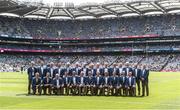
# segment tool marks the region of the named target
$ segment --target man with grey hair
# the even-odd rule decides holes
[[[52,61],[49,66],[51,67],[47,68],[47,70],[46,75],[48,71],[50,73],[50,77],[53,78],[55,77],[54,70],[54,63]]]
[[[138,90],[138,95],[140,95],[140,85],[141,77],[140,79],[141,73],[141,69],[138,68],[138,64],[135,64],[133,70],[133,75],[136,79],[136,82]]]
[[[143,65],[142,72],[141,70],[141,74],[140,78],[141,76],[142,86],[142,96],[145,96],[145,92],[146,90],[146,95],[149,96],[149,83],[148,79],[149,75],[149,71],[146,67],[146,65]]]
[[[72,74],[73,69],[70,67],[70,62],[67,62],[66,66],[64,70],[64,72],[65,70],[70,77]]]
[[[78,76],[77,76],[75,71],[73,71],[72,74],[72,94],[75,95],[77,94],[78,90],[79,83],[78,78]]]
[[[130,66],[129,62],[126,62],[125,64],[125,68],[123,68],[123,72],[124,71],[126,76],[128,76],[128,73],[131,72],[132,72],[132,68]]]
[[[119,77],[122,73],[123,71],[123,64],[121,63],[119,63],[117,73]]]
[[[95,75],[97,75],[97,73],[100,73],[100,75],[103,75],[103,70],[100,66],[100,65],[99,61],[96,65],[95,71]]]
[[[32,85],[33,94],[37,94],[36,93],[37,90],[40,96],[41,94],[41,78],[39,77],[39,73],[37,72],[36,71],[35,76],[34,78],[33,76]]]
[[[73,69],[73,71],[75,71],[77,75],[80,75],[81,71],[80,65],[78,61],[77,63],[76,61],[75,66]]]
[[[85,86],[86,82],[86,77],[84,77],[84,72],[82,71],[81,70],[80,77],[78,77],[79,89],[79,95],[85,95],[86,85]]]
[[[64,83],[62,78],[58,76],[60,75],[58,74],[56,74],[54,79],[53,80],[53,90],[56,95],[62,94],[63,93],[62,89],[63,90]]]
[[[60,77],[63,77],[64,72],[64,68],[63,70],[62,65],[60,61],[57,65],[57,67],[58,68],[54,69],[54,74],[59,74]]]
[[[47,94],[47,90],[48,88],[48,93],[51,94],[52,84],[52,78],[50,77],[50,73],[48,73],[47,72],[46,77],[43,78],[42,83],[43,90],[45,95]]]

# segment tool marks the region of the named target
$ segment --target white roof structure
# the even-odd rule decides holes
[[[20,4],[15,2],[11,0],[0,0],[0,15],[4,16],[8,16],[17,15],[17,16],[26,18],[30,17],[35,18],[56,19],[76,19],[81,18],[85,19],[92,18],[98,18],[113,17],[134,16],[140,16],[147,15],[152,14],[150,15],[162,14],[179,13],[180,11],[180,0],[167,0],[147,1],[148,0],[140,1],[126,2],[122,3],[118,2],[99,4],[95,5],[91,4],[82,6],[71,6],[67,7],[61,6],[52,7],[48,6],[44,6],[43,4],[35,5]]]

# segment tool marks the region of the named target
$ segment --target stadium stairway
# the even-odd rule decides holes
[[[119,57],[118,57],[112,61],[109,65],[109,67],[113,65],[113,63],[117,62],[119,59]]]
[[[173,58],[172,54],[171,56],[170,54],[169,57],[167,61],[166,62],[159,71],[163,71],[164,69]]]
[[[95,62],[98,58],[98,56],[96,56],[96,58],[95,56],[89,64],[92,62]]]
[[[139,65],[143,60],[145,57],[144,55],[138,62],[137,64]]]
[[[74,58],[75,59],[70,62],[71,64],[77,61],[78,60],[78,56],[77,56]]]

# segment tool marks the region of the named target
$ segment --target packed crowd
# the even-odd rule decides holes
[[[172,71],[173,72],[180,71],[180,61],[179,63],[180,59],[180,56],[178,55],[174,55],[174,58],[173,56],[172,60],[169,61],[167,65],[168,66],[164,66],[166,67],[162,70],[165,71]]]
[[[127,35],[136,35],[153,34],[157,34],[166,36],[173,35],[180,35],[180,24],[179,26],[180,20],[180,16],[178,15],[169,15],[165,16],[141,17],[123,18],[94,20],[87,20],[83,21],[75,20],[62,21],[44,20],[32,20],[26,19],[12,18],[8,18],[0,17],[0,35],[16,36],[42,38],[77,38],[75,37],[84,38],[105,37],[111,37]]]
[[[39,65],[37,66],[36,67],[34,62],[31,62],[31,63],[27,71],[28,75],[28,94],[37,94],[41,95],[43,91],[43,95],[49,94],[49,95],[53,94],[58,95],[96,95],[103,96],[105,95],[110,96],[108,95],[115,96],[136,96],[136,84],[137,82],[137,87],[138,95],[141,96],[139,95],[145,96],[145,90],[148,97],[149,93],[149,87],[148,85],[149,81],[148,79],[149,75],[149,71],[146,67],[146,65],[138,66],[137,64],[133,64],[131,67],[128,62],[124,63],[118,63],[120,64],[113,63],[113,67],[109,67],[109,65],[106,61],[102,64],[99,63],[95,64],[91,63],[89,64],[83,63],[83,64],[76,62],[75,64],[71,65],[71,63],[67,62],[64,67],[59,63],[56,65],[52,62],[48,64],[44,64],[42,60]],[[142,86],[142,92],[143,93],[140,93],[141,89]],[[141,86],[140,87],[140,83],[143,85]],[[48,94],[47,92],[48,89]]]
[[[115,56],[109,55],[108,56],[102,55],[98,55],[100,56],[94,55],[84,55],[80,56],[76,55],[72,56],[61,56],[63,55],[55,56],[36,55],[30,56],[32,55],[7,55],[3,54],[1,55],[0,56],[0,71],[21,71],[22,66],[23,68],[23,70],[26,71],[28,67],[30,61],[34,61],[36,65],[37,63],[38,65],[41,60],[43,60],[46,64],[50,62],[54,62],[56,66],[57,64],[57,63],[61,62],[63,67],[65,67],[66,63],[69,62],[73,65],[76,62],[83,64],[84,63],[88,64],[92,63],[96,64],[97,63],[104,64],[102,63],[107,62],[109,67],[110,67],[114,64],[112,63],[118,63],[116,64],[128,62],[131,64],[138,63],[138,65],[147,65],[147,68],[152,71],[180,71],[180,66],[179,62],[180,56],[179,54],[174,54],[170,55],[166,54],[162,55],[153,55],[149,54],[143,55],[113,55]]]
[[[155,44],[151,45],[137,44],[133,45],[133,46],[129,44],[124,45],[120,45],[112,46],[114,45],[108,46],[95,46],[97,45],[91,46],[84,46],[86,45],[78,46],[63,46],[59,47],[58,45],[54,46],[50,46],[48,45],[44,46],[34,45],[24,45],[8,44],[0,44],[0,48],[11,49],[17,49],[34,50],[61,50],[65,52],[93,52],[97,51],[104,52],[123,51],[130,50],[135,51],[140,50],[138,51],[143,51],[160,50],[173,50],[175,48],[180,48],[180,45],[178,44],[170,45],[172,44]]]

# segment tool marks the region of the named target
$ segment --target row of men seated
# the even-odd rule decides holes
[[[42,78],[38,72],[35,73],[35,77],[29,78],[29,82],[32,86],[33,94],[36,94],[36,90],[37,91],[41,94],[42,89],[45,95],[46,94],[48,88],[48,93],[51,94],[52,92],[56,94],[59,94],[64,95],[62,94],[71,95],[69,94],[76,95],[104,95],[125,95],[136,96],[136,83],[138,87],[138,95],[140,95],[140,81],[142,85],[142,96],[146,95],[145,94],[145,89],[147,97],[149,95],[148,78],[149,74],[149,70],[147,70],[145,65],[144,65],[142,70],[137,68],[133,68],[131,72],[130,68],[126,74],[126,71],[123,71],[119,74],[116,73],[116,71],[114,71],[111,76],[108,71],[105,71],[103,76],[98,70],[96,74],[97,75],[93,75],[93,71],[88,71],[88,75],[85,75],[85,71],[81,71],[80,74],[77,74],[76,71],[72,71],[72,74],[69,74],[69,72],[65,71],[63,76],[62,76],[58,73],[54,74],[56,75],[54,76],[47,72],[45,77]],[[27,92],[30,93],[30,90]]]

